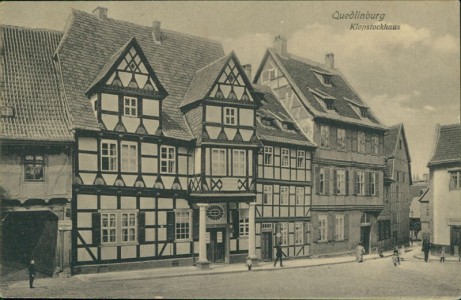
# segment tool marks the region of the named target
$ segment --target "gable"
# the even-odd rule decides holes
[[[234,56],[231,56],[227,63],[221,71],[217,78],[211,91],[208,98],[219,100],[228,100],[237,101],[254,102],[252,97],[248,88],[249,85],[243,70],[240,65],[236,60]]]

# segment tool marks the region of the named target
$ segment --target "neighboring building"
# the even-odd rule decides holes
[[[384,138],[384,153],[386,157],[386,169],[384,181],[384,208],[382,214],[386,216],[381,219],[381,214],[378,222],[379,232],[380,248],[389,249],[393,246],[397,245],[408,244],[410,235],[409,220],[410,206],[412,198],[410,191],[410,187],[412,183],[411,168],[411,160],[405,132],[403,124],[398,124],[390,127]]]
[[[422,180],[420,180],[418,175],[414,176],[412,183],[413,183],[410,187],[410,192],[412,199],[410,206],[409,219],[410,217],[410,228],[411,236],[414,240],[418,240],[422,238],[419,234],[422,229],[421,215],[422,211],[422,205],[421,200],[422,202],[428,192],[428,183],[426,180],[429,174],[424,174]]]
[[[275,260],[274,245],[281,241],[284,253],[289,257],[310,256],[310,227],[311,191],[312,181],[311,176],[312,154],[313,146],[298,128],[287,112],[267,87],[259,87],[259,91],[265,94],[260,108],[257,112],[256,125],[257,136],[263,144],[263,150],[258,154],[257,200],[256,211],[256,253],[263,260]]]
[[[2,93],[0,104],[1,113],[0,122],[0,138],[1,142],[0,159],[0,184],[1,194],[0,221],[2,265],[6,267],[10,263],[28,264],[33,257],[39,270],[44,273],[52,274],[56,268],[65,269],[69,267],[70,257],[70,222],[72,190],[72,149],[74,140],[71,131],[66,108],[59,91],[59,78],[56,76],[52,56],[62,37],[62,33],[49,30],[33,30],[10,26],[0,26],[1,65],[0,86]]]
[[[253,86],[234,52],[225,56],[222,46],[217,42],[160,28],[160,22],[154,20],[152,28],[107,18],[107,9],[99,7],[91,14],[74,10],[63,34],[49,30],[11,29],[4,43],[18,53],[39,48],[35,65],[42,67],[34,75],[43,79],[32,82],[43,82],[48,90],[43,92],[37,83],[19,86],[27,96],[22,98],[24,107],[37,106],[21,113],[30,117],[35,112],[42,118],[32,123],[34,149],[43,149],[40,155],[48,155],[50,159],[44,159],[45,177],[50,176],[51,185],[45,179],[46,195],[33,195],[29,197],[45,199],[43,206],[47,209],[61,201],[51,200],[47,208],[46,201],[52,196],[66,199],[61,205],[73,203],[62,212],[72,219],[72,246],[70,251],[73,273],[116,269],[132,263],[142,267],[195,265],[206,269],[210,263],[242,261],[248,256],[256,261],[261,254],[266,259],[274,258],[273,245],[280,240],[289,256],[308,256],[309,252],[312,152],[315,148],[267,88]],[[4,57],[12,73],[6,73],[8,92],[18,96],[8,78],[22,79],[13,67],[30,63],[27,57],[14,57],[7,52]],[[40,166],[43,156],[33,155],[26,163]],[[26,124],[13,123],[10,127],[19,132],[29,130]],[[262,195],[265,186],[272,186],[273,201]],[[51,154],[56,155],[56,175],[46,169],[54,165]],[[22,153],[29,149],[25,146],[4,153]],[[22,45],[11,41],[28,40],[27,49],[19,49]],[[24,66],[21,70],[27,79],[29,69]],[[271,158],[264,154],[264,149],[272,149]],[[58,137],[47,137],[51,128]],[[33,102],[37,94],[45,100]],[[45,41],[46,52],[39,52]],[[5,245],[11,238],[4,236]],[[1,120],[16,120],[10,116]],[[15,140],[12,147],[19,147]]]
[[[327,54],[324,65],[288,53],[286,39],[280,36],[275,39],[274,47],[267,50],[253,82],[269,87],[307,137],[318,146],[312,161],[312,167],[314,171],[314,189],[312,202],[311,219],[312,241],[310,253],[316,255],[327,253],[342,253],[354,249],[359,242],[363,242],[367,252],[377,245],[378,239],[377,217],[383,208],[383,182],[384,164],[383,143],[386,127],[378,121],[370,109],[348,83],[344,77],[334,66],[334,54]]]
[[[461,124],[453,124],[449,125],[437,126],[433,154],[428,164],[429,172],[429,192],[431,195],[429,198],[429,210],[430,214],[429,223],[429,231],[425,233],[430,235],[430,238],[435,248],[446,247],[448,253],[457,255],[461,241],[461,212],[460,208],[461,190]]]

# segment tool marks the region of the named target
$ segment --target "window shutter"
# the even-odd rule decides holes
[[[349,236],[349,217],[348,212],[345,212],[344,217],[344,239],[347,240],[348,240]]]
[[[330,241],[334,240],[334,235],[333,237],[334,231],[333,233],[334,228],[333,215],[333,213],[329,213],[328,216],[328,241]]]
[[[230,211],[232,212],[233,230],[233,238],[238,238],[239,236],[239,228],[240,220],[239,215],[239,211],[240,210],[236,210],[238,209]]]
[[[199,233],[200,227],[199,229],[200,219],[200,209],[196,208],[198,209],[193,209],[193,214],[192,218],[193,224],[193,240],[197,241],[198,239],[199,241]]]
[[[365,172],[364,184],[365,186],[365,195],[370,195],[370,182],[369,178],[370,176],[370,172]]]
[[[145,241],[145,212],[139,212],[138,215],[138,242],[140,243],[144,243]]]
[[[335,149],[336,151],[337,139],[337,128],[333,127],[330,127],[330,149]]]
[[[357,131],[351,131],[351,151],[353,152],[357,152]]]
[[[325,195],[328,195],[329,194],[330,184],[330,174],[329,170],[331,169],[328,168],[323,169],[325,170]]]
[[[320,168],[321,167],[317,166],[315,168],[315,190],[316,194],[320,194]]]
[[[337,184],[337,171],[335,168],[333,171],[333,189],[332,194],[337,194],[338,189]]]
[[[346,195],[349,195],[349,172],[347,169],[345,172],[345,191]]]
[[[380,172],[375,172],[375,195],[378,196],[379,196],[380,179],[379,173]]]
[[[365,134],[365,152],[368,154],[372,152],[371,149],[371,135],[369,134]]]
[[[167,241],[170,242],[174,242],[175,238],[175,212],[173,211],[168,211],[167,214]]]
[[[309,239],[309,222],[304,222],[304,244],[310,244]]]
[[[352,134],[351,130],[346,130],[346,151],[351,151],[352,141]]]
[[[319,235],[318,221],[318,217],[317,213],[313,213],[311,217],[312,233],[312,241],[313,243],[317,243]]]
[[[353,194],[356,195],[358,194],[358,179],[357,172],[355,169],[353,172]]]
[[[92,244],[95,245],[100,245],[101,243],[101,218],[100,213],[96,212],[94,213],[92,213]]]

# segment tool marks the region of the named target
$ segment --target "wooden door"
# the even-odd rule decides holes
[[[273,245],[272,238],[272,232],[262,232],[261,237],[261,259],[267,261],[273,260],[272,259],[272,255],[273,251],[272,250],[273,248],[272,243]]]
[[[370,231],[371,227],[369,226],[362,226],[361,229],[361,241],[366,252],[367,253],[369,253],[370,241]]]
[[[459,255],[461,240],[461,227],[451,226],[450,227],[451,236],[450,243],[450,254],[453,255],[457,256]]]
[[[216,263],[225,261],[225,228],[213,228],[211,229],[207,229],[207,257],[210,262]]]

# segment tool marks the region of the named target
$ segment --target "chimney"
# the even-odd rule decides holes
[[[334,69],[334,54],[332,53],[327,53],[325,56],[325,64],[328,69]]]
[[[244,72],[245,70],[246,75],[251,82],[252,78],[252,65],[250,64],[246,64],[243,66]]]
[[[277,35],[274,41],[274,47],[279,55],[283,57],[287,57],[287,39],[284,37],[280,35],[278,37]]]
[[[157,20],[154,20],[153,23],[152,35],[155,43],[157,44],[161,44],[161,22]]]
[[[91,12],[100,19],[102,20],[106,20],[107,18],[108,8],[98,6]]]

